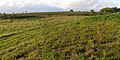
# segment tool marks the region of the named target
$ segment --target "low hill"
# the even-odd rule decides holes
[[[77,59],[84,60],[89,60],[87,59],[94,60],[119,60],[120,58],[120,13],[114,13],[114,14],[94,16],[88,16],[90,17],[84,16],[59,16],[53,17],[55,16],[45,18],[27,19],[1,19],[0,22],[0,60],[79,60]]]

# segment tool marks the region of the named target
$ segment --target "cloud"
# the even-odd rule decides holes
[[[68,8],[82,8],[91,7],[98,3],[98,1],[96,0],[63,0],[61,4],[59,5],[62,5],[64,8],[64,6]]]
[[[116,7],[118,4],[110,2],[100,2],[95,6],[94,7],[95,10],[99,10],[106,7]]]
[[[66,9],[70,10],[68,9],[83,10],[98,9],[108,6],[108,7],[111,6],[115,6],[115,4],[114,3],[106,2],[101,2],[98,0],[0,0],[0,12],[18,12],[27,11],[25,10],[33,12],[31,11],[53,11],[68,10]]]
[[[40,5],[29,5],[31,6],[27,5],[23,7],[10,6],[6,6],[2,7],[1,8],[0,12],[12,13],[13,12],[25,12],[26,11],[31,12],[35,12],[44,11],[42,12],[49,11],[55,11],[62,10],[64,9],[59,7],[47,5],[46,4],[42,4]]]
[[[41,11],[52,11],[63,10],[63,8],[58,6],[53,5],[49,2],[48,4],[48,1],[46,0],[47,2],[44,3],[43,0],[39,1],[41,0],[36,1],[38,0],[28,0],[30,1],[23,0],[19,1],[21,0],[17,0],[15,1],[16,0],[12,0],[8,2],[4,1],[3,4],[0,5],[0,9],[1,7],[0,12],[8,12],[6,13],[13,12],[24,12],[25,11],[32,12],[36,11],[34,12]]]

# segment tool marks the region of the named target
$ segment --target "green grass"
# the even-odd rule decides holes
[[[94,60],[112,60],[114,59],[119,60],[120,58],[120,13],[114,13],[116,14],[112,14],[100,16],[88,16],[90,17],[84,16],[60,16],[43,18],[39,18],[33,19],[34,18],[26,19],[6,19],[0,20],[0,59],[3,60]]]

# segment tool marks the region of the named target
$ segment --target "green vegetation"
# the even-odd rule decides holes
[[[62,12],[58,14],[61,14],[60,16],[55,16],[55,17],[50,15],[48,16],[46,15],[45,17],[47,18],[29,18],[28,20],[28,17],[23,19],[17,19],[19,18],[14,19],[10,18],[6,19],[1,19],[0,22],[0,60],[89,60],[119,60],[120,58],[120,13],[111,14],[107,15],[91,16],[77,16],[71,15],[73,16],[64,15],[62,16]],[[34,16],[37,16],[39,13],[36,15],[33,13],[33,17]],[[52,14],[50,13],[45,13],[48,14]],[[41,12],[41,16],[43,16]],[[72,13],[73,15],[73,12],[69,12]],[[57,12],[56,14],[53,15],[57,15]],[[31,15],[30,12],[29,15]]]
[[[100,12],[107,13],[113,13],[120,12],[120,8],[115,7],[109,8],[111,7],[108,7],[101,9]]]
[[[45,16],[37,15],[30,14],[32,15],[26,14],[4,14],[2,15],[1,13],[0,18],[1,19],[24,19],[28,18],[26,19],[37,18],[45,18]]]

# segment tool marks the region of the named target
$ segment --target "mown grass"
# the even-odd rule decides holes
[[[89,17],[81,16],[60,16],[44,18],[30,19],[6,19],[0,20],[0,59],[3,60],[46,60],[112,60],[114,59],[119,60],[120,58],[120,17],[120,13],[114,13],[116,14],[112,14],[100,16],[93,16]]]

